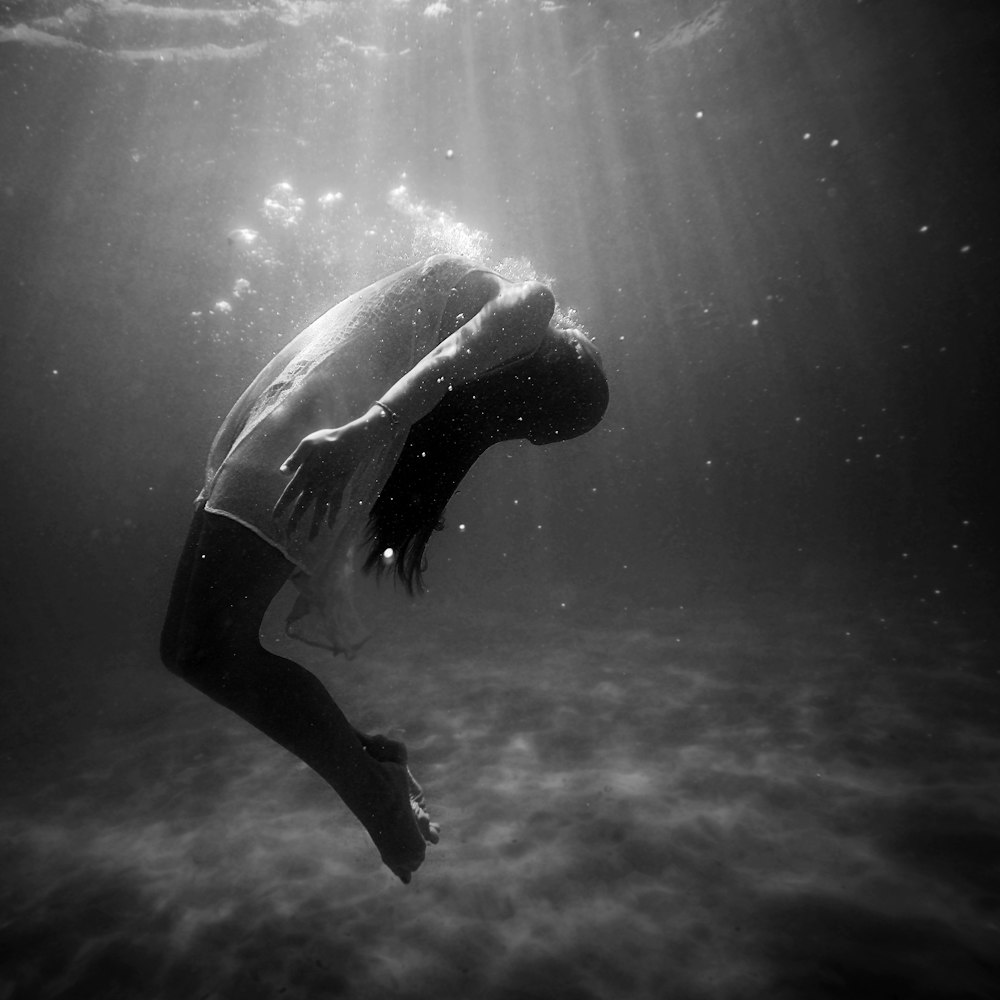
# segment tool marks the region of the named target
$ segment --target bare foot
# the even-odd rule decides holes
[[[426,841],[411,803],[408,771],[404,765],[388,762],[380,764],[388,781],[388,799],[373,819],[365,825],[377,848],[384,863],[405,884],[409,883],[413,874],[424,860],[426,849]]]
[[[438,824],[431,822],[426,806],[423,790],[407,767],[407,752],[404,744],[380,734],[370,735],[355,731],[366,752],[381,764],[388,773],[394,801],[377,835],[369,828],[385,864],[405,883],[409,883],[411,875],[423,861],[426,843],[437,844],[440,838]],[[401,775],[405,780],[405,792],[410,815],[404,818],[399,812],[400,793],[402,789]],[[412,826],[415,824],[422,841],[417,849],[411,841]]]

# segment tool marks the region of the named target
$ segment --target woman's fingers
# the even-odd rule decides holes
[[[272,515],[276,520],[288,513],[285,529],[287,535],[294,533],[313,506],[308,525],[308,537],[313,540],[325,524],[332,528],[338,514],[347,482],[350,478],[353,460],[350,449],[345,453],[338,439],[332,437],[332,432],[323,432],[327,437],[320,439],[320,431],[311,438],[304,438],[280,467],[280,471],[291,477],[272,509]],[[339,445],[331,455],[331,445]]]
[[[324,521],[327,509],[327,504],[316,498],[309,530],[309,536],[310,540],[314,539],[317,535]]]
[[[299,491],[296,500],[287,520],[285,529],[286,534],[290,535],[294,533],[301,519],[305,514],[312,499],[311,495],[301,491]]]
[[[290,507],[285,527],[286,534],[293,534],[313,507],[310,519],[308,533],[310,539],[314,539],[324,525],[332,529],[339,512],[343,497],[343,488],[328,492],[309,480],[301,469],[286,487],[272,511],[272,516],[278,519]]]
[[[311,446],[303,439],[293,452],[284,462],[279,469],[283,474],[290,475],[291,479],[276,502],[272,511],[272,517],[279,518],[287,507],[303,493],[302,479],[301,474],[307,451]]]
[[[285,510],[296,498],[301,492],[294,479],[288,483],[272,509],[272,518],[279,519]]]
[[[318,503],[313,528],[314,534],[310,536],[314,538],[325,521],[327,527],[332,529],[340,512],[343,500],[344,486],[330,492],[322,504]]]
[[[280,466],[280,471],[285,474],[291,474],[298,470],[304,462],[307,451],[312,448],[312,443],[303,438],[292,453]]]

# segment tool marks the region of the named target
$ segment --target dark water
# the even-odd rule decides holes
[[[994,3],[920,0],[379,3],[179,7],[51,2],[0,6],[0,286],[4,453],[0,998],[70,997],[897,998],[991,998],[1000,993],[1000,661],[997,631],[998,221],[1000,12]],[[474,255],[514,274],[541,274],[595,336],[611,379],[612,406],[597,432],[559,447],[500,446],[467,479],[430,551],[429,593],[414,604],[390,587],[365,592],[376,636],[352,664],[283,644],[324,680],[353,721],[405,738],[443,838],[408,888],[393,880],[350,815],[311,771],[159,667],[155,644],[172,573],[214,429],[245,384],[283,342],[336,299],[412,259],[444,248]]]

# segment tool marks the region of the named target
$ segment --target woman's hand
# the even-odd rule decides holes
[[[324,522],[331,528],[340,509],[346,487],[357,469],[387,441],[392,429],[384,412],[373,406],[365,415],[341,427],[319,430],[305,437],[280,467],[281,472],[291,475],[291,479],[273,508],[272,517],[279,518],[291,507],[285,527],[286,534],[292,534],[310,506],[314,505],[309,532],[309,539],[315,538]]]

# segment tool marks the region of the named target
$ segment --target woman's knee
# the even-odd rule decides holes
[[[160,659],[168,671],[183,679],[192,681],[208,669],[212,658],[209,650],[200,644],[184,641],[178,632],[164,629],[160,645]]]
[[[222,628],[214,633],[189,634],[182,629],[169,632],[166,628],[161,638],[160,655],[162,663],[171,673],[201,688],[214,677],[226,672],[229,664],[240,659],[239,643],[233,642]]]
[[[161,660],[169,671],[199,686],[229,672],[230,665],[253,659],[260,655],[259,626],[273,597],[293,568],[279,551],[241,525],[223,516],[198,511],[178,568],[160,648]]]
[[[175,631],[168,626],[164,627],[161,633],[159,652],[161,663],[172,673],[178,673],[180,669],[180,660],[176,640]]]

